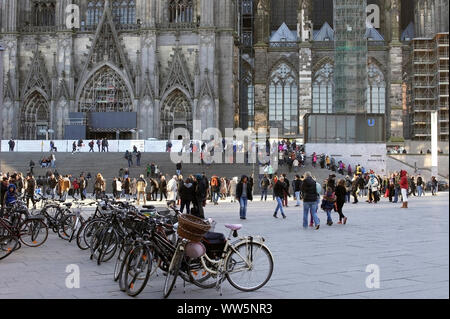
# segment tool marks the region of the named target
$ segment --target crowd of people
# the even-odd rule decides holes
[[[239,203],[239,215],[242,220],[247,218],[248,201],[252,201],[255,193],[260,192],[260,201],[267,201],[270,192],[275,203],[273,217],[277,219],[280,212],[282,218],[287,218],[286,209],[292,196],[296,207],[303,205],[303,227],[321,227],[317,215],[320,208],[327,213],[327,225],[333,225],[332,212],[335,211],[339,217],[338,224],[347,224],[347,218],[342,210],[346,203],[358,204],[364,197],[367,203],[377,204],[383,197],[394,203],[401,201],[403,208],[408,208],[408,196],[425,196],[426,182],[421,175],[409,176],[404,170],[387,176],[382,176],[357,164],[354,168],[325,154],[318,155],[314,153],[308,156],[313,167],[329,170],[328,178],[322,181],[317,180],[310,172],[299,173],[300,168],[305,167],[307,159],[304,147],[293,142],[283,140],[276,143],[266,143],[266,152],[272,148],[278,150],[280,166],[287,165],[290,173],[275,174],[270,162],[262,164],[265,172],[255,179],[254,175],[228,178],[214,174],[208,178],[205,173],[186,176],[182,176],[182,162],[175,164],[175,175],[163,174],[156,163],[148,163],[143,173],[136,178],[130,176],[129,168],[121,168],[118,173],[110,182],[112,193],[115,199],[136,200],[138,205],[154,201],[173,200],[179,205],[181,211],[204,218],[204,208],[208,200],[212,205],[219,205],[220,201],[230,200]],[[82,173],[78,176],[60,175],[56,169],[47,171],[46,175],[35,178],[33,174],[34,163],[30,160],[30,169],[25,178],[18,172],[2,175],[1,190],[2,208],[13,199],[12,192],[24,196],[35,207],[34,195],[37,189],[43,194],[50,197],[65,200],[70,196],[74,198],[86,199],[88,184],[93,182],[92,196],[98,199],[106,195],[107,187],[107,180],[99,172],[93,179],[90,173]],[[127,161],[132,161],[132,155],[137,156],[137,165],[140,166],[140,153],[135,146],[132,152],[126,152]],[[438,189],[438,181],[433,177],[431,181],[431,192],[434,196]],[[54,167],[54,158],[50,162],[46,167]],[[290,180],[292,169],[295,176]]]

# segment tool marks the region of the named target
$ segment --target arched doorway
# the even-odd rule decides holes
[[[166,99],[162,105],[161,118],[161,139],[169,139],[171,133],[173,129],[178,128],[184,128],[188,130],[192,137],[192,109],[191,105],[186,96],[181,90],[175,89]]]
[[[27,139],[31,140],[40,139],[45,139],[47,134],[42,131],[47,131],[49,128],[49,108],[48,103],[44,96],[37,91],[35,91],[27,97],[23,107],[22,107],[20,120],[20,135],[22,139]]]
[[[133,103],[131,95],[127,86],[123,78],[114,70],[106,65],[100,68],[88,79],[81,92],[78,104],[78,111],[87,114],[88,122],[87,139],[93,139],[102,138],[115,139],[117,130],[120,132],[120,139],[127,139],[131,138],[130,129],[135,129],[135,127],[130,127],[126,130],[121,131],[120,129],[112,127],[104,128],[100,128],[93,126],[89,122],[90,113],[100,113],[113,112],[117,113],[133,111]],[[109,121],[112,119],[108,117]]]

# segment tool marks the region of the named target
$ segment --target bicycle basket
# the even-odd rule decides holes
[[[192,215],[181,214],[178,218],[178,225],[177,232],[179,237],[187,239],[193,242],[201,242],[203,236],[210,230],[211,226],[208,222],[202,219]]]

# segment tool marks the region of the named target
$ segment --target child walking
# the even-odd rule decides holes
[[[336,198],[335,194],[330,187],[327,187],[326,193],[323,197],[321,205],[321,207],[327,214],[327,225],[331,226],[333,224],[331,216],[331,212],[334,208],[335,202],[336,202]]]

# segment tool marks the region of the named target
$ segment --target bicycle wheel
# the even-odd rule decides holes
[[[4,259],[5,258],[10,255],[13,251],[17,249],[17,246],[21,244],[16,236],[8,235],[3,235],[5,236],[0,235],[0,260]]]
[[[65,215],[60,219],[58,227],[58,233],[59,237],[63,239],[68,241],[70,239],[70,235],[68,234],[72,234],[74,225],[75,224],[76,216],[75,214],[71,214],[69,215]]]
[[[29,247],[37,247],[43,244],[47,240],[48,236],[48,227],[42,220],[38,219],[31,219],[26,221],[21,225],[20,232],[20,241],[25,245]]]
[[[76,219],[74,224],[72,233],[70,235],[69,242],[73,242],[72,241],[76,236],[77,233],[78,235],[78,231],[82,228],[85,223],[85,222],[84,218],[80,215],[78,215]]]
[[[91,253],[90,259],[92,260],[93,259],[97,260],[99,256],[99,252],[100,246],[104,236],[104,234],[107,230],[107,226],[103,226],[96,229],[93,233],[91,237],[90,243],[89,245]]]
[[[151,252],[144,246],[138,246],[131,252],[128,258],[127,264],[124,275],[124,281],[126,285],[126,291],[128,295],[134,297],[141,293],[145,287],[150,277],[151,270],[152,266],[152,260],[153,258]]]
[[[80,229],[77,235],[77,244],[80,249],[85,250],[89,249],[90,247],[90,243],[93,235],[97,229],[106,224],[107,223],[103,220],[99,219],[95,219],[88,222],[82,227]]]
[[[98,255],[97,263],[99,266],[102,262],[106,262],[110,260],[115,254],[118,244],[119,246],[119,241],[118,237],[116,233],[113,229],[108,229],[104,236],[100,246],[99,257]]]
[[[164,298],[167,298],[170,294],[175,284],[178,274],[184,255],[184,251],[182,249],[181,251],[181,246],[178,246],[177,250],[176,250],[169,267],[166,277],[164,285],[164,289],[163,294],[164,294]]]
[[[66,215],[62,218],[60,226],[60,237],[70,242],[74,235],[78,230],[78,228],[80,225],[80,220],[78,216],[74,214],[69,214],[71,215]]]
[[[115,264],[114,273],[113,277],[114,281],[118,281],[123,271],[124,265],[124,261],[129,249],[131,248],[131,245],[127,244],[122,244]]]
[[[273,258],[266,246],[256,242],[243,242],[234,247],[235,251],[232,251],[226,258],[225,264],[226,270],[226,276],[231,285],[240,290],[248,292],[257,290],[264,286],[270,280],[273,270]]]
[[[189,267],[189,276],[190,282],[199,287],[205,289],[209,289],[215,287],[217,282],[217,275],[214,275],[207,271],[203,266],[200,259],[195,259],[190,262]],[[216,270],[216,266],[205,260],[207,267],[211,269]],[[222,282],[223,280],[226,278],[222,278]]]

